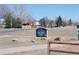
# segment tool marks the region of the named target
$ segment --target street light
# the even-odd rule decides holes
[[[11,29],[12,27],[12,15],[11,17]]]

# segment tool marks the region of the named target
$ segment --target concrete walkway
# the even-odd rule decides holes
[[[27,51],[31,51],[41,49],[47,48],[47,45],[45,44],[43,45],[39,45],[27,46],[16,47],[3,49],[0,49],[0,55],[13,53],[18,52]]]

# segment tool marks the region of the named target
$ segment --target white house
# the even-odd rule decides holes
[[[37,20],[34,24],[34,25],[36,28],[40,27],[40,24]]]
[[[22,24],[22,29],[31,29],[31,25],[28,23],[24,23],[26,24]]]
[[[3,18],[1,18],[0,21],[0,28],[4,28],[5,27],[5,23]]]

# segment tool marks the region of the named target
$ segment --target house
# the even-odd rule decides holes
[[[40,24],[37,20],[35,23],[34,21],[34,25],[36,28],[40,27]]]
[[[3,18],[1,18],[0,21],[0,28],[5,28],[5,23]]]
[[[22,29],[31,29],[31,25],[29,23],[26,23],[22,24]]]

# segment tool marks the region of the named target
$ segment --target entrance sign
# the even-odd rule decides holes
[[[47,37],[47,29],[43,28],[37,28],[36,31],[36,37]]]

